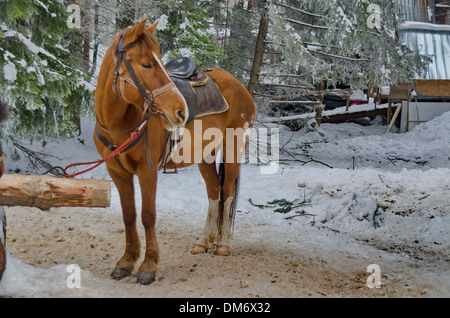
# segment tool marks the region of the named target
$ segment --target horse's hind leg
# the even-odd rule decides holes
[[[216,249],[216,255],[225,256],[229,255],[229,240],[231,233],[231,229],[235,212],[236,212],[236,205],[238,189],[238,180],[240,169],[240,163],[226,163],[221,167],[225,168],[219,172],[220,177],[223,181],[222,190],[221,188],[222,202],[223,206],[219,215],[219,227],[218,232],[219,236]]]
[[[195,245],[191,251],[192,254],[204,253],[208,250],[210,245],[214,243],[216,239],[218,230],[218,219],[220,200],[220,183],[215,163],[209,163],[203,162],[199,164],[199,169],[206,184],[207,193],[209,201],[208,213],[205,225],[199,242]]]
[[[133,175],[129,175],[124,172],[120,174],[111,169],[108,169],[111,177],[113,180],[118,190],[122,207],[123,219],[125,227],[126,244],[125,251],[123,255],[116,264],[116,266],[111,275],[111,278],[119,280],[130,275],[134,267],[134,265],[140,254],[140,245],[136,227],[136,214],[134,196],[134,192]]]

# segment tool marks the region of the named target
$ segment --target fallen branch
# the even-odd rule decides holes
[[[304,216],[318,216],[315,214],[306,213],[302,214],[298,214],[283,218],[285,219],[288,220],[286,219],[291,219],[295,217]]]
[[[325,163],[318,160],[312,159],[314,158],[309,158],[309,160],[307,161],[302,160],[298,159],[279,159],[280,162],[298,162],[302,163],[302,167],[303,166],[309,163],[313,162],[321,164],[331,169],[333,169],[333,167]]]
[[[35,160],[35,166],[39,166],[39,165],[45,168],[45,169],[49,169],[53,167],[54,166],[42,158],[42,154],[39,153],[31,150],[21,144],[13,139],[12,138],[13,144],[14,146],[26,154],[31,162],[31,159]],[[62,176],[62,174],[58,172],[55,175]]]

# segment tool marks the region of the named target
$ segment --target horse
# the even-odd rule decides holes
[[[117,262],[111,274],[112,279],[120,280],[130,275],[140,255],[140,244],[136,227],[136,212],[133,180],[136,175],[141,189],[142,203],[141,219],[145,232],[145,256],[136,273],[138,284],[147,285],[155,281],[159,256],[159,250],[155,231],[156,213],[155,201],[158,173],[161,169],[161,159],[167,151],[167,134],[181,128],[184,132],[181,141],[188,135],[194,136],[194,142],[184,143],[178,154],[185,155],[182,163],[170,158],[164,164],[168,169],[181,168],[197,164],[206,186],[206,192],[209,204],[205,224],[200,238],[191,249],[193,255],[205,253],[214,247],[214,253],[220,256],[230,255],[229,241],[236,207],[240,166],[249,139],[240,147],[234,145],[240,137],[236,134],[227,134],[228,130],[247,130],[252,128],[255,116],[255,105],[252,97],[244,85],[231,74],[220,68],[213,68],[208,71],[208,76],[218,87],[228,105],[228,110],[220,113],[208,114],[188,123],[189,107],[185,97],[174,83],[161,59],[158,40],[155,34],[158,22],[146,27],[147,18],[139,23],[126,29],[113,38],[102,63],[95,92],[96,130],[94,142],[100,155],[104,158],[130,139],[134,141],[113,159],[106,160],[107,170],[119,193],[125,231],[126,248],[123,255]],[[209,133],[209,139],[203,137],[206,131],[215,131],[214,139]]]

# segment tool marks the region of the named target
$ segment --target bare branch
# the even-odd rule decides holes
[[[310,16],[318,18],[322,18],[326,19],[327,17],[322,15],[316,14],[299,9],[292,6],[287,5],[279,2],[276,2],[273,4],[284,7],[297,12]]]
[[[312,28],[326,30],[339,30],[336,28],[331,28],[326,26],[314,25],[307,23],[303,22],[288,18],[285,18],[286,21],[296,24]]]
[[[371,59],[355,58],[347,57],[345,56],[328,53],[323,52],[312,49],[306,48],[309,52],[324,55],[330,57],[342,59],[347,60],[354,61],[358,62],[371,61]]]

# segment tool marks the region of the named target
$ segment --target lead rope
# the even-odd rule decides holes
[[[108,160],[118,155],[132,143],[136,139],[144,132],[146,131],[148,120],[145,120],[140,127],[135,130],[137,131],[132,132],[130,138],[125,141],[122,145],[118,147],[107,156],[99,160],[89,162],[77,163],[71,164],[64,168],[57,166],[52,168],[44,173],[42,174],[44,175],[56,169],[62,170],[64,178],[71,178],[87,172],[92,170]],[[67,170],[72,167],[79,166],[83,165],[93,165],[92,167],[76,173],[70,174],[67,173]]]

